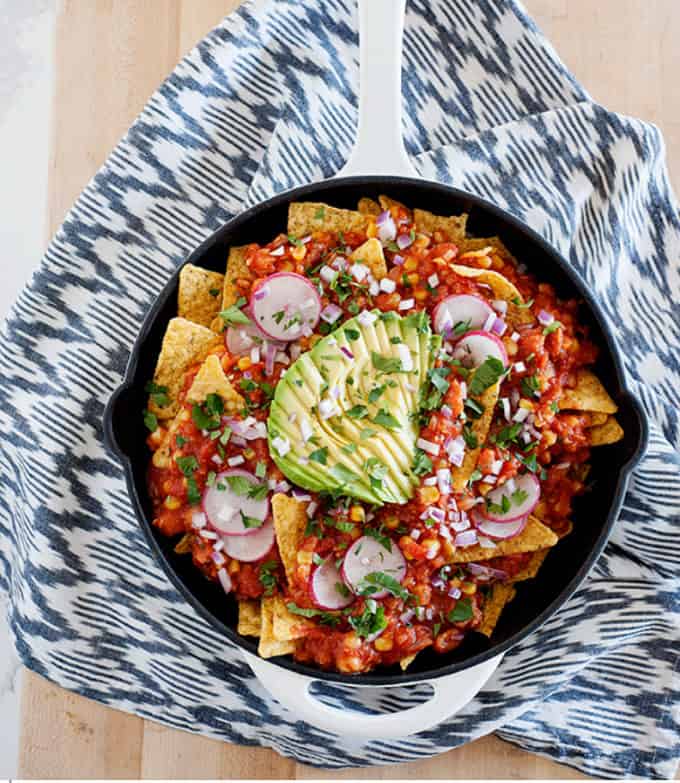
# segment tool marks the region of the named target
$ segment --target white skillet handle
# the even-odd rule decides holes
[[[382,174],[418,176],[407,157],[402,138],[402,105],[401,82],[402,46],[405,6],[405,0],[358,0],[360,41],[360,82],[358,131],[356,140],[348,161],[337,176]]]
[[[340,710],[319,701],[309,691],[313,679],[289,671],[248,653],[244,653],[246,660],[261,683],[279,703],[291,712],[291,717],[301,719],[314,726],[345,737],[350,736],[359,737],[367,741],[377,739],[393,739],[403,737],[432,728],[464,707],[478,692],[492,675],[502,659],[502,655],[457,674],[430,681],[434,693],[427,701],[412,708],[388,714],[368,715],[352,710]]]

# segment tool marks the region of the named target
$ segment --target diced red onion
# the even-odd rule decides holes
[[[497,480],[496,476],[490,475],[486,475],[481,478],[482,483],[490,485],[495,485]]]
[[[395,266],[401,266],[404,264],[405,260],[401,255],[397,254],[395,254],[392,260]]]
[[[443,416],[448,419],[452,418],[453,412],[450,406],[446,404],[441,407],[440,411]]]
[[[542,309],[537,315],[537,319],[541,325],[546,326],[550,325],[554,320],[554,316],[550,313]]]
[[[470,522],[467,518],[457,522],[451,522],[450,526],[456,533],[460,533],[470,528]]]
[[[520,334],[516,331],[514,331],[510,336],[510,340],[516,343],[518,342],[520,338]]]
[[[330,418],[333,416],[338,414],[338,408],[334,401],[328,398],[324,398],[319,402],[318,407],[318,411],[321,418],[325,420]]]
[[[272,441],[272,446],[282,458],[284,456],[289,452],[291,447],[289,440],[280,436],[276,436]]]
[[[477,532],[471,529],[458,533],[454,539],[454,545],[463,548],[476,544],[478,540]]]
[[[366,278],[370,271],[368,267],[362,264],[356,263],[350,267],[350,273],[353,278],[359,283],[363,282]]]
[[[452,587],[447,593],[448,597],[452,598],[453,599],[458,599],[460,598],[462,594],[459,588],[455,587]]]
[[[313,433],[313,429],[309,421],[306,417],[303,417],[300,422],[300,429],[302,438],[305,443],[312,437]]]
[[[377,235],[379,240],[384,244],[384,243],[395,240],[396,235],[396,226],[392,217],[389,211],[385,209],[376,219]]]
[[[516,422],[522,422],[526,420],[530,413],[528,409],[519,407],[511,419]]]
[[[275,485],[274,490],[279,493],[286,493],[290,489],[290,485],[286,482],[284,481],[280,481],[282,482],[279,482]]]
[[[400,619],[403,623],[407,624],[412,620],[415,615],[415,611],[413,609],[409,609],[400,615]]]
[[[218,455],[220,454],[215,454],[211,457],[211,461],[218,465],[224,464],[223,463],[223,459]]]
[[[327,283],[332,283],[338,275],[338,272],[332,268],[326,265],[325,265],[320,268],[319,275],[322,280]]]
[[[282,256],[285,250],[285,249],[283,245],[282,245],[270,251],[270,255],[277,257]]]
[[[506,332],[507,326],[504,320],[498,317],[497,317],[494,322],[491,328],[491,332],[497,336],[501,336]]]
[[[354,359],[354,355],[350,349],[346,346],[341,346],[340,349],[343,354],[350,360]]]
[[[223,554],[219,551],[213,551],[211,554],[211,558],[215,565],[219,568],[223,566],[227,562]],[[219,542],[222,543],[224,542]]]
[[[265,376],[270,376],[273,374],[274,366],[274,361],[277,350],[276,344],[270,341],[266,341],[265,356]]]
[[[306,511],[307,516],[311,519],[314,515],[318,507],[318,501],[311,501],[308,505]]]
[[[421,531],[418,529],[412,529],[409,535],[414,541],[417,541],[421,536]]]
[[[297,489],[293,489],[292,494],[293,497],[302,502],[307,501],[311,501],[311,495],[302,491]]]
[[[401,251],[409,247],[413,242],[413,240],[409,234],[399,234],[396,239],[396,244]]]
[[[405,372],[412,372],[414,365],[412,356],[408,346],[402,343],[396,345],[401,365],[401,369]]]
[[[436,485],[437,481],[436,476],[432,476],[427,478],[423,481],[424,486],[432,486]]]
[[[496,548],[496,543],[491,540],[485,537],[481,536],[479,538],[479,544],[482,548],[489,549]]]
[[[215,540],[218,538],[217,534],[213,531],[205,529],[202,529],[199,534],[203,538],[207,540]]]
[[[416,443],[417,447],[430,454],[437,456],[440,452],[440,445],[422,438],[418,438]]]
[[[517,362],[513,365],[513,370],[518,373],[520,373],[526,371],[526,366],[524,362],[521,361]]]
[[[503,409],[503,414],[506,420],[510,422],[511,416],[511,411],[510,402],[507,397],[503,397],[500,401]]]
[[[265,299],[269,294],[269,288],[266,284],[261,286],[254,292],[254,298],[259,301]]]
[[[384,277],[380,282],[379,287],[383,292],[388,293],[392,293],[396,290],[396,285],[395,281],[388,277]]]
[[[380,293],[380,284],[375,280],[371,280],[369,287],[369,295],[375,297]],[[387,280],[388,278],[384,278]]]
[[[415,304],[415,300],[412,298],[408,299],[404,299],[399,303],[398,308],[401,312],[412,308]]]
[[[487,332],[491,330],[497,318],[496,314],[492,311],[488,316],[481,330]]]
[[[233,586],[231,578],[226,569],[222,568],[217,572],[218,579],[225,593],[230,593]]]
[[[465,566],[469,573],[478,578],[485,581],[488,581],[492,579],[505,580],[508,578],[507,572],[482,564],[474,563],[470,563]]]
[[[448,468],[443,468],[437,470],[436,474],[438,483],[438,488],[441,494],[449,494],[451,490],[451,472]]]
[[[192,515],[192,527],[196,529],[200,529],[204,528],[207,523],[207,518],[204,512],[195,511]]]
[[[348,264],[346,259],[342,257],[338,257],[332,262],[331,266],[340,271],[346,271]]]
[[[218,539],[213,546],[214,551],[219,552],[223,550],[224,548],[224,540],[222,539]]]
[[[227,463],[230,467],[235,467],[244,463],[246,459],[241,455],[238,455],[228,458]]]
[[[438,273],[433,273],[433,274],[429,276],[427,280],[428,284],[431,288],[436,288],[439,284],[439,278],[437,274]]]

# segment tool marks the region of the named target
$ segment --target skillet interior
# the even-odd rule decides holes
[[[549,617],[578,587],[604,546],[621,504],[630,471],[642,452],[646,441],[646,422],[638,404],[625,389],[620,362],[614,341],[588,290],[563,259],[536,234],[498,208],[482,200],[443,185],[396,177],[356,177],[322,182],[296,189],[250,209],[219,230],[191,254],[187,261],[222,273],[229,245],[266,241],[285,229],[288,203],[294,200],[324,201],[339,207],[354,208],[359,198],[385,193],[402,202],[441,214],[469,213],[468,232],[475,236],[499,235],[513,253],[540,279],[552,283],[561,296],[582,299],[581,319],[590,326],[593,339],[601,348],[596,372],[620,408],[618,418],[626,433],[618,444],[593,449],[591,479],[594,489],[574,501],[574,531],[551,552],[536,579],[518,585],[518,597],[505,608],[491,640],[473,632],[456,651],[441,656],[428,649],[420,653],[405,675],[396,667],[353,677],[300,665],[285,657],[271,660],[289,669],[323,680],[366,685],[401,684],[451,674],[490,658],[520,641]],[[150,547],[173,583],[200,614],[241,647],[255,653],[257,644],[236,634],[236,602],[226,598],[219,585],[207,581],[186,556],[174,555],[173,542],[151,527],[152,510],[144,482],[149,458],[141,415],[147,401],[143,386],[152,376],[167,323],[176,313],[177,274],[173,275],[150,311],[131,354],[124,382],[108,404],[104,421],[107,440],[122,460],[131,499]]]

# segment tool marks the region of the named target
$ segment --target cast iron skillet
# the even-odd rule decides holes
[[[288,204],[294,200],[322,201],[335,206],[354,209],[360,197],[386,194],[412,207],[419,207],[444,216],[469,212],[468,231],[471,236],[498,236],[538,279],[553,284],[561,297],[581,300],[580,319],[590,327],[592,339],[601,349],[595,371],[620,408],[617,417],[626,435],[620,443],[592,449],[591,491],[575,500],[572,532],[551,551],[536,578],[517,585],[517,596],[504,611],[490,641],[479,633],[469,633],[461,646],[448,655],[438,655],[430,649],[421,652],[405,675],[397,666],[358,676],[362,685],[386,685],[427,680],[453,674],[483,662],[516,645],[554,614],[578,588],[603,548],[619,512],[631,471],[644,451],[648,428],[641,406],[626,389],[618,348],[595,299],[568,263],[537,234],[503,210],[479,198],[447,186],[403,177],[372,176],[343,178],[300,187],[258,205],[228,222],[190,255],[187,262],[223,273],[229,246],[255,242],[262,243],[286,229]],[[173,584],[198,613],[238,646],[256,655],[256,642],[236,634],[237,608],[234,598],[226,598],[221,586],[204,578],[188,556],[173,553],[175,541],[160,534],[151,524],[152,510],[146,487],[146,474],[151,455],[145,443],[146,432],[141,415],[146,405],[145,383],[152,378],[167,323],[176,313],[178,271],[170,279],[150,311],[131,352],[124,380],[107,405],[104,421],[107,443],[122,463],[132,505],[153,554]],[[302,665],[285,656],[270,661],[298,673],[326,681],[357,682],[357,678]]]

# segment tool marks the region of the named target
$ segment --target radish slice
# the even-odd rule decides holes
[[[343,579],[349,588],[355,593],[365,585],[364,580],[371,573],[382,572],[401,583],[406,573],[406,562],[396,542],[392,542],[391,551],[384,547],[381,543],[371,536],[362,536],[347,550],[342,567],[342,573]],[[388,595],[388,591],[384,589],[370,593],[371,598],[382,598]]]
[[[314,570],[311,581],[311,590],[314,601],[319,608],[331,610],[341,609],[353,602],[354,596],[348,592],[341,575],[333,562],[330,558]]]
[[[511,493],[504,484],[492,490],[486,495],[487,505],[482,510],[482,515],[492,522],[509,523],[526,516],[532,512],[538,503],[541,493],[540,483],[533,473],[527,473],[514,480],[514,489]],[[490,511],[488,507],[489,502],[501,508],[503,497],[507,498],[506,504],[510,502],[510,507],[506,512]]]
[[[456,344],[453,356],[460,361],[466,368],[471,369],[478,367],[490,356],[500,360],[504,366],[508,367],[508,358],[502,341],[491,333],[483,331],[474,331],[467,334],[460,340]]]
[[[215,482],[212,487],[206,487],[202,500],[203,509],[212,527],[219,532],[227,536],[249,536],[258,532],[259,527],[246,527],[242,515],[262,521],[266,520],[269,514],[269,501],[268,496],[261,500],[250,498],[245,494],[239,495],[231,489],[227,481],[227,477],[244,477],[250,484],[259,485],[260,481],[252,474],[244,470],[235,469],[225,471],[217,475]],[[225,489],[218,489],[221,485]]]
[[[511,522],[507,522],[501,523],[492,521],[477,513],[472,513],[472,517],[479,533],[493,540],[503,540],[512,538],[520,534],[526,526],[529,516],[527,515]]]
[[[258,327],[271,339],[283,341],[291,341],[311,332],[318,322],[321,310],[321,300],[315,287],[307,278],[292,272],[284,272],[271,275],[263,280],[254,290],[250,300],[249,306]]]
[[[273,523],[270,519],[259,528],[255,528],[255,532],[249,535],[233,536],[223,536],[224,550],[230,557],[243,562],[253,562],[261,559],[270,551],[274,543],[275,536]]]
[[[495,316],[495,312],[488,303],[479,297],[465,294],[467,295],[451,295],[440,302],[436,307],[433,313],[433,322],[435,331],[449,336],[456,325],[462,323],[469,323],[466,331],[481,330],[491,316]]]

